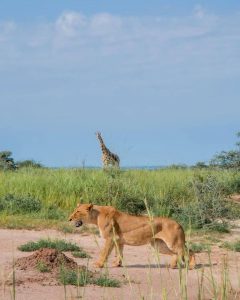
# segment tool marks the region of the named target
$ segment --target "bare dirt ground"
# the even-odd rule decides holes
[[[42,238],[59,238],[76,243],[89,253],[92,257],[90,260],[86,259],[74,258],[78,264],[88,266],[91,271],[95,272],[96,270],[93,266],[93,262],[98,258],[99,249],[104,241],[97,236],[90,234],[66,234],[53,230],[36,231],[22,230],[10,230],[0,229],[0,299],[3,300],[15,299],[20,300],[40,300],[85,299],[145,299],[170,299],[174,300],[183,299],[180,284],[180,271],[169,269],[166,264],[169,263],[169,257],[161,255],[159,264],[157,256],[153,249],[149,246],[131,247],[126,246],[124,249],[124,267],[120,268],[114,268],[110,266],[113,259],[113,254],[109,259],[108,268],[100,271],[104,273],[108,272],[110,277],[118,279],[122,282],[121,288],[105,288],[92,285],[88,285],[84,287],[64,286],[58,284],[54,278],[46,278],[44,274],[36,270],[31,271],[15,269],[15,280],[16,284],[12,286],[13,276],[13,262],[19,258],[29,256],[32,252],[28,253],[19,251],[17,247],[29,241],[36,241]],[[223,279],[223,264],[224,258],[227,262],[228,275],[232,288],[235,292],[240,290],[240,253],[227,251],[217,246],[212,246],[211,257],[211,269],[209,260],[208,253],[204,253],[196,254],[197,268],[188,272],[186,276],[184,270],[182,271],[184,283],[187,280],[187,293],[190,300],[198,299],[199,283],[203,277],[203,284],[202,299],[213,299],[213,285],[211,277],[211,271],[217,287],[221,288]],[[228,240],[235,240],[240,238],[240,233],[238,229],[226,236]],[[236,295],[227,299],[240,299],[240,292]],[[69,257],[73,258],[69,251],[64,253]]]

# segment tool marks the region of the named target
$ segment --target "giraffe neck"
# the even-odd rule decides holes
[[[97,136],[100,143],[100,146],[103,153],[109,153],[109,151],[107,147],[106,147],[102,138],[100,134],[97,135],[99,136]]]

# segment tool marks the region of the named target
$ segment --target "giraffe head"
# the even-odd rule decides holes
[[[101,138],[101,132],[98,131],[94,133],[96,134],[97,138]]]

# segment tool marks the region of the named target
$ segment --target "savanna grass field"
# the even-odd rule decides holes
[[[129,292],[131,299],[240,299],[240,279],[239,258],[240,232],[239,228],[240,204],[233,196],[240,194],[240,175],[239,171],[208,168],[169,168],[153,170],[95,169],[82,168],[62,169],[40,168],[22,168],[15,171],[0,172],[0,225],[3,238],[6,234],[6,242],[11,235],[12,249],[8,255],[8,265],[2,258],[2,290],[2,299],[39,299],[33,283],[40,289],[43,297],[54,299],[127,299]],[[147,214],[151,216],[165,216],[177,220],[184,228],[187,240],[187,247],[195,252],[197,263],[196,270],[191,271],[181,267],[177,270],[168,269],[158,254],[152,254],[153,264],[148,255],[149,249],[145,247],[125,247],[126,265],[121,268],[106,267],[95,277],[92,261],[98,257],[101,241],[96,228],[84,226],[79,230],[68,222],[68,217],[78,203],[91,203],[99,205],[111,205],[122,211],[132,214]],[[85,268],[80,271],[61,269],[57,276],[56,287],[51,296],[53,270],[46,259],[38,259],[34,269],[36,281],[31,280],[18,270],[19,264],[26,273],[28,263],[22,266],[20,261],[16,264],[17,259],[26,256],[26,251],[42,251],[48,248],[55,249],[61,253],[72,252],[67,255]],[[169,279],[175,287],[169,290]],[[40,256],[45,254],[40,252]]]
[[[185,168],[181,169],[170,168],[154,170],[118,170],[110,169],[105,171],[97,169],[70,169],[24,168],[17,171],[0,172],[0,203],[1,227],[36,228],[43,226],[54,226],[66,223],[68,216],[78,203],[91,203],[99,205],[111,205],[121,210],[134,214],[144,214],[149,210],[153,216],[163,216],[176,218],[186,228],[223,231],[228,229],[228,221],[239,217],[239,206],[228,199],[229,195],[236,194],[240,192],[240,175],[238,171],[226,170],[205,170]]]

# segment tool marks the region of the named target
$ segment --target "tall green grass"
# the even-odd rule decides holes
[[[214,219],[218,219],[218,227],[222,224],[219,219],[236,217],[239,212],[236,206],[232,209],[233,204],[227,203],[224,199],[229,193],[240,192],[240,174],[229,170],[221,170],[165,169],[151,171],[147,170],[111,170],[107,171],[86,169],[41,169],[27,168],[12,172],[0,172],[0,212],[1,210],[1,200],[9,196],[18,198],[35,199],[41,203],[41,211],[37,213],[42,217],[48,219],[64,219],[74,208],[78,202],[89,202],[101,205],[112,205],[121,210],[136,214],[146,213],[145,201],[154,215],[171,216],[186,224],[192,223],[195,227],[212,226]],[[7,211],[3,206],[1,211]]]

